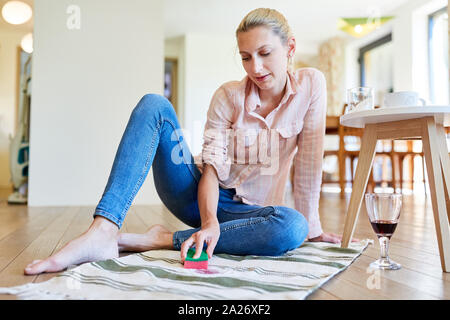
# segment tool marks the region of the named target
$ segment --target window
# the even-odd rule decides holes
[[[388,35],[375,41],[364,47],[360,48],[359,54],[360,72],[360,85],[372,87],[375,89],[374,96],[375,105],[380,105],[382,104],[385,93],[393,91],[393,76],[392,72],[393,68],[393,56],[392,35],[388,33]]]
[[[431,104],[444,105],[449,105],[449,74],[448,51],[448,19],[447,6],[429,16],[428,44],[429,62],[430,95]]]

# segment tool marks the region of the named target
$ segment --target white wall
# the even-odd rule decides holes
[[[20,31],[0,30],[0,188],[12,188],[10,171],[9,156],[9,135],[14,136],[16,128],[15,124],[17,120],[16,117],[18,82],[18,50],[22,37],[29,31]]]
[[[380,29],[375,31],[364,38],[354,40],[348,43],[346,50],[346,88],[354,87],[359,85],[359,65],[357,61],[359,50],[362,47],[392,32],[392,39],[394,56],[393,59],[393,73],[394,91],[413,90],[418,92],[425,99],[429,99],[428,62],[427,49],[428,15],[433,12],[447,5],[447,0],[413,0],[405,2],[406,4],[387,14],[395,16],[395,18],[383,25]]]
[[[236,40],[234,36],[221,35],[187,34],[185,37],[185,48],[184,53],[185,57],[184,84],[184,116],[183,123],[185,124],[184,131],[189,146],[192,154],[196,155],[200,153],[202,148],[203,134],[207,111],[212,97],[215,91],[224,83],[233,80],[240,80],[244,78],[246,74],[241,62],[239,53],[238,53]]]
[[[163,4],[161,0],[131,0],[127,1],[95,0],[35,0],[35,45],[33,71],[33,99],[31,109],[29,206],[74,205],[96,205],[104,191],[118,145],[132,110],[143,95],[150,92],[163,94]],[[139,204],[152,204],[161,203],[154,188],[151,170],[134,203]],[[68,5],[78,5],[81,10],[81,30],[69,30],[66,25]]]

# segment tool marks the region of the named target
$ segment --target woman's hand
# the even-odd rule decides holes
[[[340,243],[342,240],[342,236],[332,233],[325,233],[325,232],[320,235],[320,236],[313,238],[308,239],[308,241],[315,242],[321,242]],[[353,237],[352,242],[357,242],[360,240]]]
[[[208,258],[212,257],[215,247],[219,239],[220,235],[220,229],[218,221],[214,221],[216,222],[211,222],[202,226],[201,230],[193,234],[186,240],[182,243],[180,252],[182,264],[185,261],[187,254],[188,249],[195,243],[196,251],[193,257],[195,259],[199,258],[203,249],[204,242],[208,243],[206,253],[208,254]]]

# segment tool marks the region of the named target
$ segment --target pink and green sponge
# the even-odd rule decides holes
[[[206,252],[204,251],[203,250],[199,258],[195,259],[193,257],[195,254],[195,249],[188,249],[187,255],[184,264],[184,268],[189,269],[207,269],[208,267],[208,256]]]

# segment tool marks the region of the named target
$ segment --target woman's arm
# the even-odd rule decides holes
[[[205,125],[204,140],[202,152],[202,158],[203,170],[198,189],[198,202],[201,220],[201,230],[195,233],[182,244],[181,249],[181,260],[184,262],[188,250],[194,243],[196,247],[195,259],[199,257],[206,241],[208,247],[206,251],[209,257],[211,257],[220,235],[220,229],[217,217],[217,210],[219,195],[219,179],[222,181],[228,179],[230,168],[230,163],[227,159],[228,142],[227,137],[227,130],[231,128],[233,113],[233,106],[222,86],[214,94],[207,115],[207,121]]]
[[[322,179],[323,143],[324,142],[327,99],[326,81],[324,76],[320,71],[316,70],[309,75],[311,78],[311,101],[305,116],[302,132],[299,134],[297,142],[298,150],[294,158],[294,193],[295,209],[304,215],[308,221],[309,229],[308,239],[314,238],[320,236],[323,232],[320,221],[319,214],[319,202]]]
[[[203,173],[200,180],[198,188],[198,201],[201,219],[202,228],[206,225],[213,223],[218,223],[217,216],[217,209],[219,194],[219,186],[217,174],[215,169],[212,165],[204,163]]]
[[[322,168],[326,117],[327,99],[326,80],[321,72],[317,71],[312,75],[312,94],[311,103],[304,119],[304,127],[298,138],[298,151],[294,159],[294,192],[295,208],[307,218],[309,226],[308,241],[319,241],[337,243],[341,242],[342,236],[331,233],[323,232],[320,221],[319,214],[319,201],[322,182]],[[357,238],[351,241],[359,241]]]
[[[217,174],[215,168],[211,165],[205,163],[203,171],[198,188],[198,201],[201,219],[201,230],[195,233],[182,244],[181,249],[181,260],[184,262],[189,248],[195,243],[196,252],[193,258],[198,258],[203,250],[204,242],[207,242],[207,254],[210,259],[220,236],[220,230],[219,223],[217,219],[217,209],[219,194],[219,187]]]

